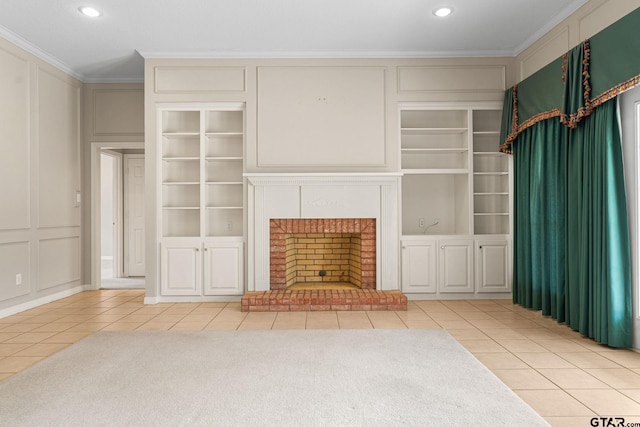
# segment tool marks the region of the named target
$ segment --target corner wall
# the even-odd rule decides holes
[[[82,291],[81,268],[81,210],[79,197],[81,197],[80,126],[80,109],[81,83],[4,39],[0,39],[0,156],[0,317],[58,297]]]

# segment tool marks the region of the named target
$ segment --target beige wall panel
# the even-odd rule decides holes
[[[246,89],[246,73],[244,67],[155,67],[155,93],[173,93],[186,92],[191,93],[214,92],[244,92]]]
[[[123,90],[113,89],[107,89],[105,90],[95,90],[93,100],[93,136],[108,136],[112,135],[123,136],[140,136],[144,134],[144,90],[127,89]]]
[[[569,32],[569,27],[564,27],[555,36],[548,39],[527,55],[523,57],[520,67],[520,76],[519,80],[523,80],[558,58],[570,49]]]
[[[29,217],[29,197],[30,177],[29,156],[30,152],[29,123],[30,108],[29,101],[29,65],[27,61],[12,54],[5,50],[0,49],[0,121],[0,229],[9,229],[28,228],[30,224]]]
[[[38,75],[38,184],[38,203],[39,227],[74,226],[80,225],[80,208],[76,204],[76,191],[80,189],[79,174],[79,89],[67,82],[39,68]]]
[[[640,7],[640,3],[636,0],[610,0],[587,14],[578,20],[579,33],[580,41],[591,37],[615,22],[638,7]]]
[[[2,301],[24,295],[30,293],[30,273],[29,250],[29,242],[24,242],[0,243],[0,301]],[[20,285],[16,285],[16,275],[22,275]]]
[[[351,166],[381,166],[385,164],[385,67],[259,67],[258,72],[258,87],[257,138],[258,166],[299,167],[310,167],[325,168]]]
[[[479,92],[502,91],[506,89],[506,66],[426,66],[424,67],[398,67],[398,93],[433,92]]]
[[[39,281],[38,288],[40,290],[46,289],[80,280],[80,237],[64,237],[55,239],[41,240],[38,243],[38,266],[37,268]]]

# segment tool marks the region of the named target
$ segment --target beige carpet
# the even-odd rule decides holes
[[[98,332],[34,366],[0,383],[0,425],[13,426],[413,426],[541,426],[547,423],[443,330],[306,330],[302,331],[160,332]]]

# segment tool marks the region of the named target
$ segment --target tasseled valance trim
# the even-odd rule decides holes
[[[591,99],[590,70],[591,50],[587,39],[582,44],[581,48],[582,59],[581,64],[582,104],[574,112],[564,111],[560,108],[556,108],[539,113],[529,118],[522,123],[518,123],[518,108],[517,85],[513,86],[512,96],[513,108],[511,116],[511,126],[510,131],[498,150],[504,153],[512,153],[512,144],[521,132],[539,122],[548,119],[559,117],[561,123],[570,128],[575,128],[582,119],[590,115],[596,107],[628,90],[640,85],[640,74],[635,76],[630,79],[615,86]],[[568,91],[567,85],[570,84],[569,66],[568,62],[570,53],[563,55],[562,68],[562,81],[565,86],[565,97]]]

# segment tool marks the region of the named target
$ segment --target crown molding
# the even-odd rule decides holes
[[[86,78],[83,74],[77,72],[60,60],[44,51],[10,30],[0,25],[0,36],[22,49],[35,56],[43,61],[76,79],[80,80],[81,82],[85,82]]]

